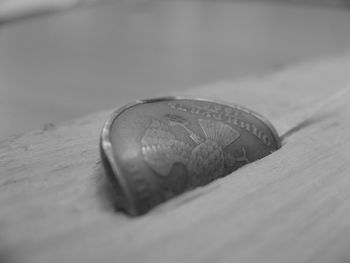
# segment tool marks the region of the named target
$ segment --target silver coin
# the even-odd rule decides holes
[[[121,201],[121,208],[131,215],[139,215],[145,213],[155,206],[190,189],[207,184],[216,179],[229,174],[246,164],[262,158],[277,150],[281,145],[280,139],[275,129],[266,119],[254,112],[239,106],[226,104],[209,100],[171,97],[138,101],[118,109],[105,124],[101,136],[101,156],[106,170]]]

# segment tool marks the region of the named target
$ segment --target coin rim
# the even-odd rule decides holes
[[[104,155],[112,169],[113,175],[117,180],[122,190],[127,202],[126,206],[123,208],[131,215],[137,215],[141,213],[137,210],[136,201],[132,194],[130,189],[126,180],[122,174],[114,156],[111,139],[111,129],[115,120],[116,120],[118,116],[128,109],[137,105],[141,104],[159,102],[165,101],[182,100],[192,100],[199,101],[216,103],[231,107],[252,115],[264,123],[271,131],[278,149],[281,147],[281,140],[278,133],[274,127],[266,118],[259,114],[242,106],[223,101],[217,100],[218,99],[188,97],[184,96],[164,96],[166,97],[161,97],[137,100],[133,102],[129,103],[114,111],[109,118],[105,123],[102,129],[101,136],[101,150],[103,150]]]

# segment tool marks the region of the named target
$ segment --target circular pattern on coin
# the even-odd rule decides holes
[[[103,129],[101,137],[101,156],[108,175],[111,179],[121,202],[121,206],[129,215],[138,215],[146,212],[156,205],[187,190],[206,184],[216,179],[229,174],[245,164],[260,159],[276,150],[280,147],[280,139],[272,125],[265,119],[259,115],[242,107],[201,99],[167,97],[158,99],[144,100],[128,105],[116,111],[106,123]]]

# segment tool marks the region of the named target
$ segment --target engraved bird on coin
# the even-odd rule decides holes
[[[232,166],[238,161],[250,162],[243,147],[243,156],[239,157],[234,157],[232,153],[225,153],[224,149],[235,141],[240,137],[240,133],[230,126],[220,121],[209,119],[198,119],[199,126],[203,132],[204,137],[202,137],[192,131],[189,127],[189,123],[183,118],[177,115],[168,115],[169,125],[156,119],[152,119],[150,124],[141,140],[143,157],[146,163],[158,174],[164,176],[168,176],[171,172],[175,164],[183,164],[186,168],[188,175],[189,186],[194,187],[199,185],[203,185],[217,178],[225,175],[225,167]],[[177,139],[170,127],[177,127],[182,128],[188,135],[192,142],[187,142]]]

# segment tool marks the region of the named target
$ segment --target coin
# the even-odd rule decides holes
[[[138,101],[118,109],[104,125],[101,136],[101,156],[107,173],[121,201],[120,208],[130,215],[139,215],[145,213],[155,206],[171,198],[196,187],[205,185],[216,179],[227,175],[249,163],[262,158],[277,150],[281,145],[280,139],[275,129],[266,119],[254,112],[240,106],[227,104],[210,100],[172,97],[161,98]]]

